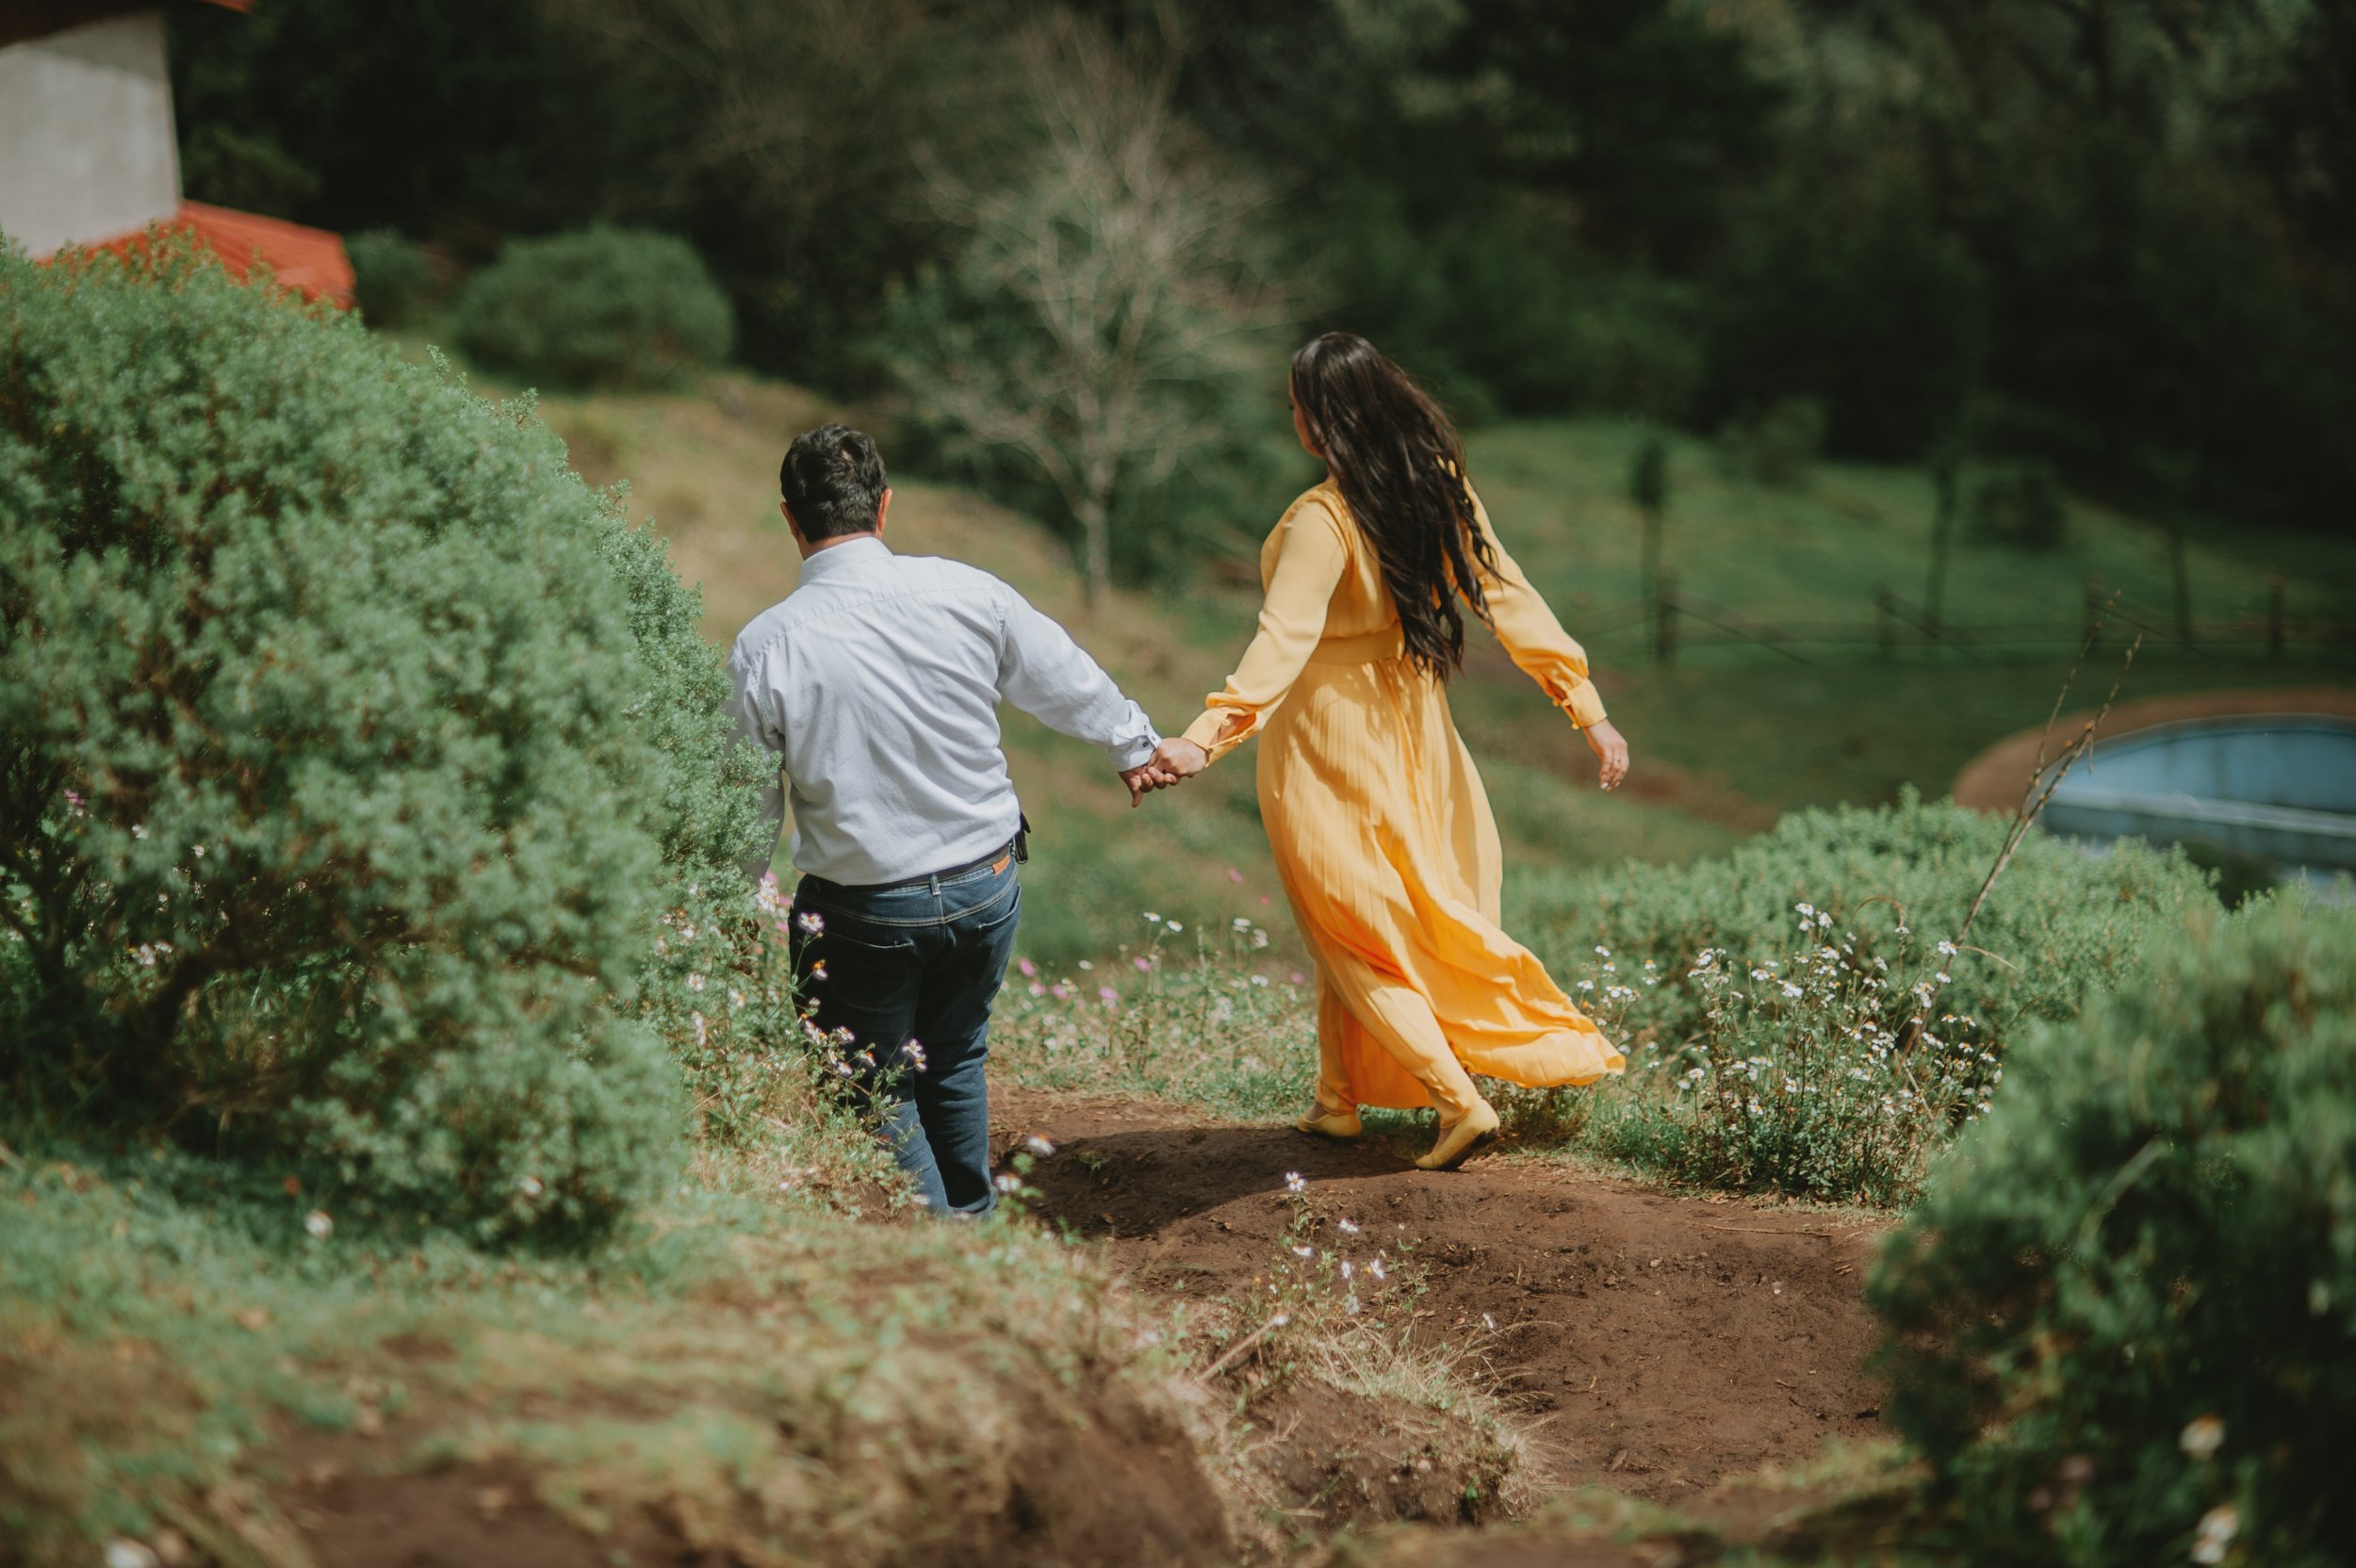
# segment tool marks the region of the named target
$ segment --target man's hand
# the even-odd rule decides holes
[[[1176,784],[1181,780],[1159,766],[1157,760],[1150,760],[1136,768],[1121,772],[1119,776],[1131,793],[1133,809],[1140,803],[1146,793]]]
[[[1628,768],[1629,753],[1626,741],[1609,721],[1600,721],[1584,728],[1583,734],[1599,761],[1599,785],[1606,792],[1613,790],[1624,780]]]

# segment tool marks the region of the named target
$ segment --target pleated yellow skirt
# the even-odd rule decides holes
[[[1455,728],[1444,688],[1402,657],[1397,626],[1380,634],[1324,641],[1260,733],[1256,775],[1259,802],[1285,892],[1317,965],[1320,1059],[1317,1098],[1330,1111],[1359,1105],[1436,1108],[1444,1124],[1456,1120],[1479,1099],[1472,1072],[1534,1087],[1587,1084],[1624,1069],[1624,1057],[1552,980],[1537,958],[1500,930],[1501,845],[1479,773]]]

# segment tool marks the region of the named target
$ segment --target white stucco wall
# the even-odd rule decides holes
[[[179,172],[160,9],[107,19],[0,49],[0,230],[39,257],[63,245],[112,238],[177,210]]]

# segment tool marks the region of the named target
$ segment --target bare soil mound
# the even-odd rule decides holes
[[[1654,1500],[1688,1499],[1729,1475],[1811,1457],[1828,1438],[1860,1439],[1877,1433],[1880,1392],[1862,1367],[1876,1334],[1859,1290],[1876,1225],[1737,1201],[1679,1198],[1506,1153],[1480,1158],[1453,1174],[1416,1171],[1409,1149],[1385,1139],[1343,1145],[1281,1128],[1219,1124],[1187,1109],[1131,1099],[1065,1097],[1015,1090],[1001,1095],[994,1116],[1007,1145],[1037,1134],[1059,1147],[1031,1173],[1048,1214],[1099,1243],[1141,1289],[1197,1298],[1248,1286],[1286,1243],[1285,1173],[1299,1171],[1324,1203],[1412,1252],[1428,1273],[1429,1332],[1479,1346],[1515,1406],[1536,1429],[1538,1482],[1549,1486],[1594,1480]],[[1317,1471],[1318,1453],[1352,1445],[1353,1431],[1321,1431],[1309,1413],[1254,1413],[1275,1440],[1276,1462]]]

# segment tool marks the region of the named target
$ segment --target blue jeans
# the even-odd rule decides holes
[[[822,928],[802,939],[796,963],[819,1029],[849,1031],[860,1086],[873,1098],[886,1140],[931,1212],[978,1216],[994,1208],[985,1071],[990,1011],[1011,956],[1020,914],[1019,875],[1010,854],[979,868],[888,888],[848,888],[808,875],[799,882],[794,898],[795,931],[806,931],[805,913],[817,916]]]

